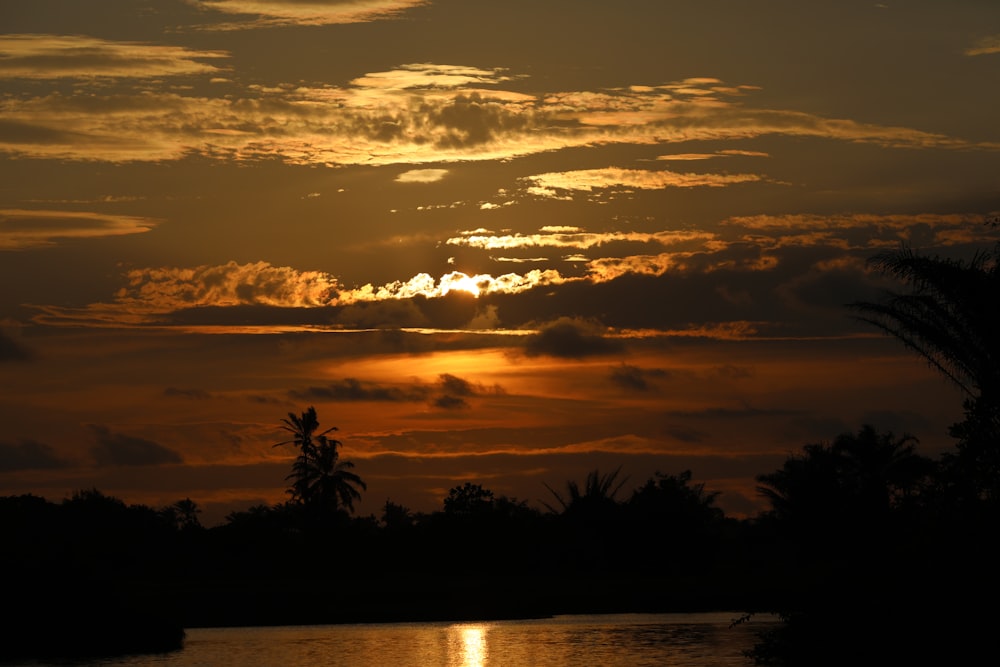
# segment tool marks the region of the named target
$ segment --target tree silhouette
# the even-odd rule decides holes
[[[690,485],[692,474],[690,470],[686,470],[676,475],[670,475],[658,472],[643,485],[634,491],[628,503],[629,510],[644,523],[667,524],[674,532],[703,528],[722,519],[724,514],[721,509],[713,506],[720,492],[706,492],[703,484]]]
[[[601,474],[599,470],[594,470],[588,473],[582,490],[576,481],[571,480],[566,483],[566,496],[562,495],[547,484],[543,484],[553,496],[560,507],[562,514],[573,515],[588,515],[593,516],[606,514],[618,506],[617,495],[628,480],[627,476],[618,482],[618,477],[621,471],[620,467],[609,473]],[[543,505],[553,513],[561,512],[543,501]]]
[[[388,530],[393,531],[408,530],[414,526],[415,518],[410,509],[403,505],[391,502],[388,498],[383,507],[381,518],[382,525]]]
[[[880,272],[902,281],[911,288],[908,293],[888,292],[880,302],[855,302],[850,306],[860,312],[859,318],[896,338],[919,354],[964,392],[970,399],[996,401],[1000,386],[1000,265],[1000,243],[994,251],[979,251],[970,261],[921,255],[905,246],[896,251],[878,254],[869,261]]]
[[[919,354],[964,393],[965,419],[951,428],[951,434],[959,439],[958,456],[948,459],[954,470],[974,496],[1000,499],[1000,246],[1000,242],[991,250],[979,251],[968,261],[921,255],[906,247],[874,256],[870,262],[882,273],[900,280],[909,287],[908,293],[889,292],[878,302],[856,302],[849,305],[860,313],[859,318],[894,337]]]
[[[356,474],[350,471],[355,467],[351,461],[340,460],[338,448],[343,444],[338,440],[326,436],[337,428],[333,427],[317,434],[319,423],[315,408],[311,406],[299,415],[288,413],[288,418],[282,420],[284,430],[292,434],[292,439],[275,443],[275,447],[290,444],[300,451],[286,480],[292,482],[288,491],[293,503],[313,511],[326,512],[335,512],[343,509],[350,513],[354,511],[354,502],[362,497],[360,490],[368,490],[365,482]]]
[[[859,523],[875,521],[919,491],[934,469],[933,462],[915,453],[916,439],[909,434],[896,438],[892,433],[880,433],[870,425],[865,425],[856,434],[842,433],[830,444],[818,443],[804,446],[802,455],[789,457],[778,471],[757,476],[758,490],[771,504],[773,515],[800,530],[810,532],[824,532],[836,525],[857,528]]]
[[[198,517],[201,511],[197,504],[189,498],[185,498],[161,510],[161,515],[173,526],[178,530],[188,531],[199,530],[203,528]]]
[[[492,511],[494,506],[494,493],[478,484],[467,482],[463,485],[450,489],[448,496],[444,499],[443,504],[445,514],[453,516],[461,516],[470,517]]]

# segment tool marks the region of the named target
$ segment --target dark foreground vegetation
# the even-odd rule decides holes
[[[353,506],[366,487],[311,408],[282,422],[297,455],[288,479],[289,502],[232,513],[220,527],[201,527],[196,503],[186,499],[162,509],[131,505],[89,489],[57,503],[31,495],[0,498],[5,608],[13,612],[0,645],[0,658],[73,656],[173,650],[183,644],[183,627],[537,617],[566,613],[721,610],[745,611],[750,624],[756,612],[777,612],[785,622],[762,635],[747,660],[763,665],[972,664],[974,658],[996,660],[997,531],[1000,508],[1000,335],[996,263],[979,258],[969,266],[900,253],[882,268],[900,271],[914,291],[877,303],[855,305],[864,317],[912,347],[966,391],[965,418],[953,427],[955,449],[935,459],[918,454],[916,439],[867,426],[806,447],[757,480],[771,510],[749,519],[731,519],[715,506],[716,494],[693,482],[689,470],[632,481],[615,469],[549,488],[544,511],[471,482],[451,489],[439,511],[421,515],[387,500],[379,516],[354,516]]]

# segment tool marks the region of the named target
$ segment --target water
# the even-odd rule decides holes
[[[465,623],[416,623],[188,629],[184,649],[170,654],[73,663],[84,667],[311,667],[318,666],[359,667],[543,667],[591,665],[631,667],[650,666],[689,667],[746,667],[751,664],[741,653],[753,645],[755,632],[774,622],[772,617],[755,617],[750,623],[729,627],[738,613],[702,613],[694,614],[646,614],[558,616],[550,619]]]

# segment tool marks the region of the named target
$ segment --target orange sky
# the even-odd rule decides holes
[[[37,493],[57,500],[82,487],[157,506],[190,496],[211,521],[250,504],[281,501],[290,452],[274,448],[283,416],[315,404],[323,426],[338,426],[346,455],[370,485],[360,511],[376,513],[387,498],[425,512],[437,508],[450,487],[468,480],[533,503],[548,496],[544,487],[619,466],[638,485],[654,472],[692,471],[732,514],[751,514],[762,506],[752,482],[800,447],[867,424],[916,435],[929,455],[951,446],[946,427],[961,415],[960,397],[916,358],[851,319],[844,303],[875,297],[886,284],[865,266],[869,256],[905,242],[925,251],[965,257],[998,234],[983,223],[1000,209],[1000,85],[1000,6],[970,0],[873,3],[708,0],[667,2],[396,0],[105,0],[33,0],[0,6],[0,415],[0,494]]]

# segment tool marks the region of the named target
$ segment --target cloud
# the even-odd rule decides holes
[[[0,78],[47,79],[71,78],[90,79],[105,77],[147,78],[217,74],[221,69],[200,60],[228,58],[229,54],[221,51],[191,50],[183,47],[103,40],[99,38],[77,35],[13,34],[0,36]]]
[[[350,82],[356,87],[386,90],[431,89],[441,89],[458,88],[471,85],[487,85],[508,81],[513,78],[503,68],[485,69],[467,66],[443,65],[428,63],[404,64],[395,69],[382,72],[369,73]]]
[[[51,446],[32,440],[24,440],[16,444],[0,442],[0,472],[6,472],[30,470],[53,469],[67,467],[67,463],[59,458]]]
[[[456,271],[445,274],[437,281],[430,274],[420,273],[406,281],[394,281],[378,287],[369,284],[357,289],[340,291],[337,303],[344,304],[368,301],[380,301],[390,299],[407,299],[415,297],[440,298],[452,293],[463,293],[475,296],[494,294],[514,294],[530,290],[540,286],[560,284],[568,280],[557,271],[551,270],[533,270],[523,274],[509,273],[494,277],[489,274],[470,275]]]
[[[694,80],[661,86],[638,86],[595,93],[557,93],[531,94],[498,88],[513,76],[501,71],[421,62],[365,75],[344,86],[253,86],[214,97],[200,97],[162,90],[109,93],[103,89],[81,89],[71,96],[55,91],[35,96],[11,96],[0,100],[0,150],[16,156],[120,162],[178,160],[195,154],[219,160],[280,160],[293,165],[359,165],[419,164],[508,159],[568,148],[604,145],[656,145],[685,142],[743,140],[772,134],[916,148],[997,150],[997,144],[976,144],[908,128],[880,126],[792,111],[754,109],[745,105],[745,89],[717,85],[711,80]],[[569,192],[608,188],[716,187],[765,180],[757,174],[710,175],[607,168],[537,175],[533,187],[538,195],[553,196],[559,187]]]
[[[336,316],[336,322],[344,327],[363,329],[392,329],[410,327],[420,327],[428,325],[428,320],[417,304],[409,300],[391,299],[384,301],[373,301],[352,303],[341,308]]]
[[[988,55],[1000,53],[1000,35],[992,35],[979,40],[976,45],[965,50],[965,55],[970,56]]]
[[[75,238],[98,238],[134,234],[147,232],[157,225],[160,221],[145,217],[106,214],[93,212],[17,209],[0,209],[0,249],[19,249],[56,244],[57,240]]]
[[[467,399],[475,397],[504,395],[504,389],[498,385],[490,387],[475,383],[451,374],[445,373],[439,376],[437,387],[438,394],[433,401],[434,406],[445,410],[464,409],[469,407]]]
[[[288,267],[276,267],[264,262],[241,264],[232,261],[222,265],[203,265],[189,269],[164,267],[131,270],[125,275],[129,285],[117,294],[117,303],[138,312],[166,312],[186,308],[206,306],[263,305],[285,307],[310,307],[330,304],[336,297],[339,286],[336,278],[322,271],[298,271]]]
[[[157,443],[145,439],[112,432],[108,427],[100,425],[89,425],[97,441],[90,451],[96,462],[100,466],[141,466],[182,463],[183,459],[178,453]]]
[[[625,188],[646,189],[662,189],[670,187],[688,188],[693,187],[721,187],[742,183],[761,181],[764,177],[754,174],[710,174],[682,173],[667,171],[652,171],[607,167],[609,168],[547,173],[524,178],[531,183],[530,191],[536,195],[561,197],[559,192],[569,190],[591,192],[597,189]]]
[[[492,304],[488,304],[483,309],[478,309],[472,319],[463,327],[467,330],[487,330],[498,329],[501,325],[501,321],[499,317],[499,310],[497,306]]]
[[[11,361],[26,361],[34,358],[34,354],[27,348],[1,330],[0,331],[0,362]]]
[[[524,353],[529,356],[548,356],[561,358],[580,359],[585,357],[617,354],[625,350],[621,341],[604,337],[608,330],[595,322],[582,320],[575,318],[561,318],[539,328],[538,333],[528,337],[524,345]]]
[[[451,271],[436,278],[426,273],[377,285],[346,288],[331,273],[274,266],[266,262],[132,269],[123,274],[124,284],[110,303],[95,303],[79,308],[37,305],[36,322],[95,326],[141,324],[205,326],[241,323],[282,326],[336,326],[349,329],[427,327],[498,329],[498,297],[566,287],[608,284],[631,277],[691,278],[717,273],[722,277],[705,288],[722,299],[718,304],[735,310],[737,322],[747,322],[745,306],[768,298],[759,290],[756,301],[745,285],[737,291],[725,276],[771,273],[767,294],[783,296],[793,306],[792,294],[816,291],[814,278],[794,283],[793,276],[806,274],[811,266],[845,267],[830,262],[858,262],[877,248],[897,247],[902,241],[918,247],[962,245],[997,239],[997,231],[984,225],[981,214],[837,214],[833,215],[735,216],[722,221],[716,231],[586,232],[577,228],[551,227],[534,234],[494,235],[484,228],[458,234],[444,243],[487,251],[547,247],[582,249],[603,248],[603,256],[590,258],[576,252],[552,261],[541,257],[488,257],[493,261],[559,262],[563,269],[536,268],[522,273],[478,274]],[[762,329],[758,321],[740,326],[741,335]],[[433,302],[450,299],[453,307],[445,312]],[[489,301],[475,312],[469,298]],[[512,327],[538,315],[508,321]],[[853,268],[859,290],[863,277]],[[641,250],[664,248],[664,252],[637,252]],[[800,259],[811,252],[808,266]]]
[[[211,29],[230,30],[298,25],[303,26],[313,26],[367,22],[392,18],[409,9],[428,4],[430,0],[186,0],[191,4],[203,9],[248,17],[246,21],[204,26]]]
[[[401,173],[394,181],[402,183],[429,183],[441,181],[450,172],[446,169],[417,169],[408,171]]]
[[[623,389],[635,392],[644,393],[652,391],[655,387],[649,380],[667,377],[668,373],[661,369],[645,369],[623,363],[612,370],[611,377],[612,382]]]
[[[448,410],[468,408],[468,399],[476,397],[500,395],[504,393],[500,386],[488,387],[470,381],[452,374],[446,373],[440,375],[435,383],[429,384],[417,382],[407,385],[377,383],[360,380],[356,378],[345,378],[326,385],[309,387],[305,389],[289,391],[289,395],[296,400],[309,401],[363,402],[407,403],[414,402],[426,402],[435,407]]]
[[[378,384],[359,380],[355,378],[345,378],[326,385],[309,387],[302,390],[295,390],[288,392],[291,397],[298,400],[304,400],[354,402],[366,401],[379,402],[418,402],[427,400],[432,392],[432,388],[419,384],[413,384],[406,386]]]
[[[712,241],[717,238],[714,233],[705,231],[679,231],[671,230],[656,232],[586,232],[577,228],[560,228],[542,228],[538,234],[513,234],[503,235],[483,234],[478,230],[447,239],[445,243],[450,245],[493,250],[504,249],[547,247],[586,249],[617,243],[657,244],[663,246],[674,246],[690,242],[703,243]]]
[[[205,399],[210,397],[209,392],[199,389],[184,389],[172,387],[169,387],[164,390],[164,396],[174,398],[201,399]]]

